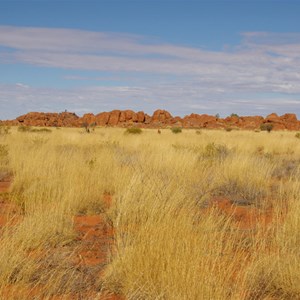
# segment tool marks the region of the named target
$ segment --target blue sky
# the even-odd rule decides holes
[[[59,1],[35,0],[12,1],[1,0],[0,5],[0,119],[14,118],[19,115],[31,111],[73,111],[80,115],[89,112],[95,113],[117,109],[143,110],[150,114],[157,108],[167,109],[174,115],[183,116],[192,112],[226,116],[232,113],[243,115],[266,115],[272,112],[278,113],[293,112],[300,116],[300,1],[224,1],[155,0]]]

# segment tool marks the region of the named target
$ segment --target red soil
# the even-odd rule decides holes
[[[272,211],[270,209],[264,212],[255,207],[243,206],[236,205],[232,203],[229,199],[222,197],[216,197],[211,200],[211,206],[217,208],[223,214],[227,216],[231,217],[235,225],[240,229],[254,229],[260,226],[265,227],[271,223],[273,219]]]
[[[80,243],[75,252],[75,262],[77,265],[86,267],[101,266],[98,276],[101,277],[106,266],[110,260],[110,256],[113,251],[114,241],[114,228],[109,224],[105,218],[105,214],[101,214],[99,215],[80,215],[74,217],[74,227],[77,233],[77,239]],[[104,291],[98,299],[103,300],[119,300],[124,299],[124,297]],[[113,198],[108,194],[104,194],[103,198],[105,209],[109,208]]]
[[[113,250],[114,240],[114,229],[107,221],[104,213],[97,215],[79,215],[73,217],[74,226],[77,236],[74,243],[61,249],[33,250],[28,253],[28,258],[40,261],[46,260],[60,252],[66,251],[72,253],[71,257],[67,258],[71,268],[80,269],[101,281],[101,278],[106,266],[110,260],[110,256]],[[0,183],[0,228],[17,224],[20,220],[20,208],[14,204],[5,199],[10,187],[11,179]],[[1,291],[0,299],[43,299],[43,295],[48,294],[43,285],[39,286],[21,285],[16,283],[5,287]],[[107,291],[101,291],[97,290],[97,284],[89,284],[90,290],[76,292],[68,294],[56,295],[46,298],[53,300],[95,299],[104,300],[120,300],[125,298]],[[104,206],[107,210],[111,205],[112,197],[108,194],[103,195]]]
[[[0,230],[5,226],[7,226],[16,225],[20,220],[21,209],[15,204],[7,200],[7,194],[9,191],[12,179],[10,178],[4,178],[0,183]]]

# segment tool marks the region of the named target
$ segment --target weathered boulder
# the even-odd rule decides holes
[[[108,124],[109,116],[110,118],[110,113],[108,112],[102,112],[100,113],[95,116],[96,124],[99,126],[104,126]]]
[[[170,124],[171,119],[172,121],[172,116],[168,111],[164,110],[156,110],[153,114],[151,121],[152,124]]]
[[[91,113],[86,113],[88,114],[84,114],[83,117],[78,119],[77,121],[79,125],[79,126],[83,126],[85,124],[89,125],[94,124],[96,124],[96,119],[95,115]]]
[[[20,116],[16,119],[19,125],[21,124],[27,126],[57,126],[72,127],[77,126],[77,122],[79,118],[75,113],[64,112],[60,113],[46,113],[34,112],[30,112],[30,113]]]
[[[118,124],[121,112],[120,110],[114,110],[110,112],[109,120],[108,121],[108,125],[113,126],[119,125]]]
[[[273,113],[269,114],[265,119],[265,122],[274,123],[282,123],[282,121],[280,117],[275,113]]]
[[[184,117],[182,121],[184,127],[189,128],[189,127],[196,128],[216,128],[218,127],[217,118],[214,116],[209,115],[205,114],[201,115],[192,113],[192,114],[189,115]]]
[[[139,123],[143,123],[145,120],[145,113],[143,111],[139,111],[137,114],[137,122]]]
[[[262,116],[246,116],[244,117],[240,117],[240,121],[239,125],[242,129],[246,129],[250,130],[259,129],[261,124],[263,123],[264,119]]]
[[[300,123],[297,119],[296,115],[291,113],[287,113],[283,115],[280,118],[282,121],[286,129],[291,130],[299,130],[300,128]]]

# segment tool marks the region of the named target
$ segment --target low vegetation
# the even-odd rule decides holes
[[[273,129],[273,124],[269,123],[264,123],[260,125],[260,130],[263,131],[271,132]]]
[[[84,134],[76,129],[53,130],[51,135],[44,131],[35,132],[20,127],[11,129],[11,134],[0,136],[0,172],[13,176],[10,192],[5,198],[14,208],[15,213],[10,215],[10,222],[0,227],[0,299],[51,299],[55,296],[64,299],[99,299],[104,291],[121,295],[127,299],[226,299],[243,300],[266,299],[300,299],[300,252],[300,144],[293,132],[274,131],[271,135],[260,132],[234,130],[229,134],[223,130],[186,130],[180,137],[173,134],[175,127],[158,135],[156,130],[133,128],[124,129],[118,128],[99,128],[92,134]],[[73,219],[88,215],[95,217],[101,215],[114,230],[113,244],[110,255],[104,262],[90,266],[82,263],[82,254]],[[104,197],[112,197],[111,206],[107,205]],[[130,138],[127,134],[141,134],[138,138]],[[24,291],[21,296],[16,296],[19,291]]]
[[[51,133],[52,131],[52,130],[48,128],[44,128],[34,127],[34,128],[30,126],[24,126],[22,125],[18,127],[18,131],[21,132],[27,132],[44,133]]]
[[[177,134],[182,132],[182,128],[178,127],[174,127],[172,128],[171,129],[172,133]]]
[[[142,129],[137,127],[129,127],[131,128],[127,128],[125,132],[125,134],[140,134],[142,133]]]

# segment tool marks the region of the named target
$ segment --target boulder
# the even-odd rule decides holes
[[[108,124],[109,116],[110,118],[110,113],[108,112],[103,112],[101,113],[100,113],[95,116],[96,124],[100,126],[106,126]]]
[[[172,120],[172,116],[168,111],[164,110],[156,110],[153,114],[151,121],[152,124],[170,124],[171,118]]]
[[[110,112],[109,120],[108,121],[108,125],[113,126],[119,125],[118,124],[121,112],[120,110],[114,110]]]
[[[62,113],[46,113],[34,112],[30,112],[30,113],[20,116],[16,119],[18,123],[27,126],[59,126],[70,127],[77,126],[77,122],[79,118],[75,113],[64,112]]]
[[[192,114],[189,115],[184,117],[182,121],[184,127],[189,128],[189,127],[200,128],[213,128],[218,127],[217,121],[218,119],[214,116],[209,115],[205,114],[201,115],[192,113]]]
[[[145,113],[143,111],[139,111],[137,114],[137,122],[139,123],[143,123],[145,120]]]

